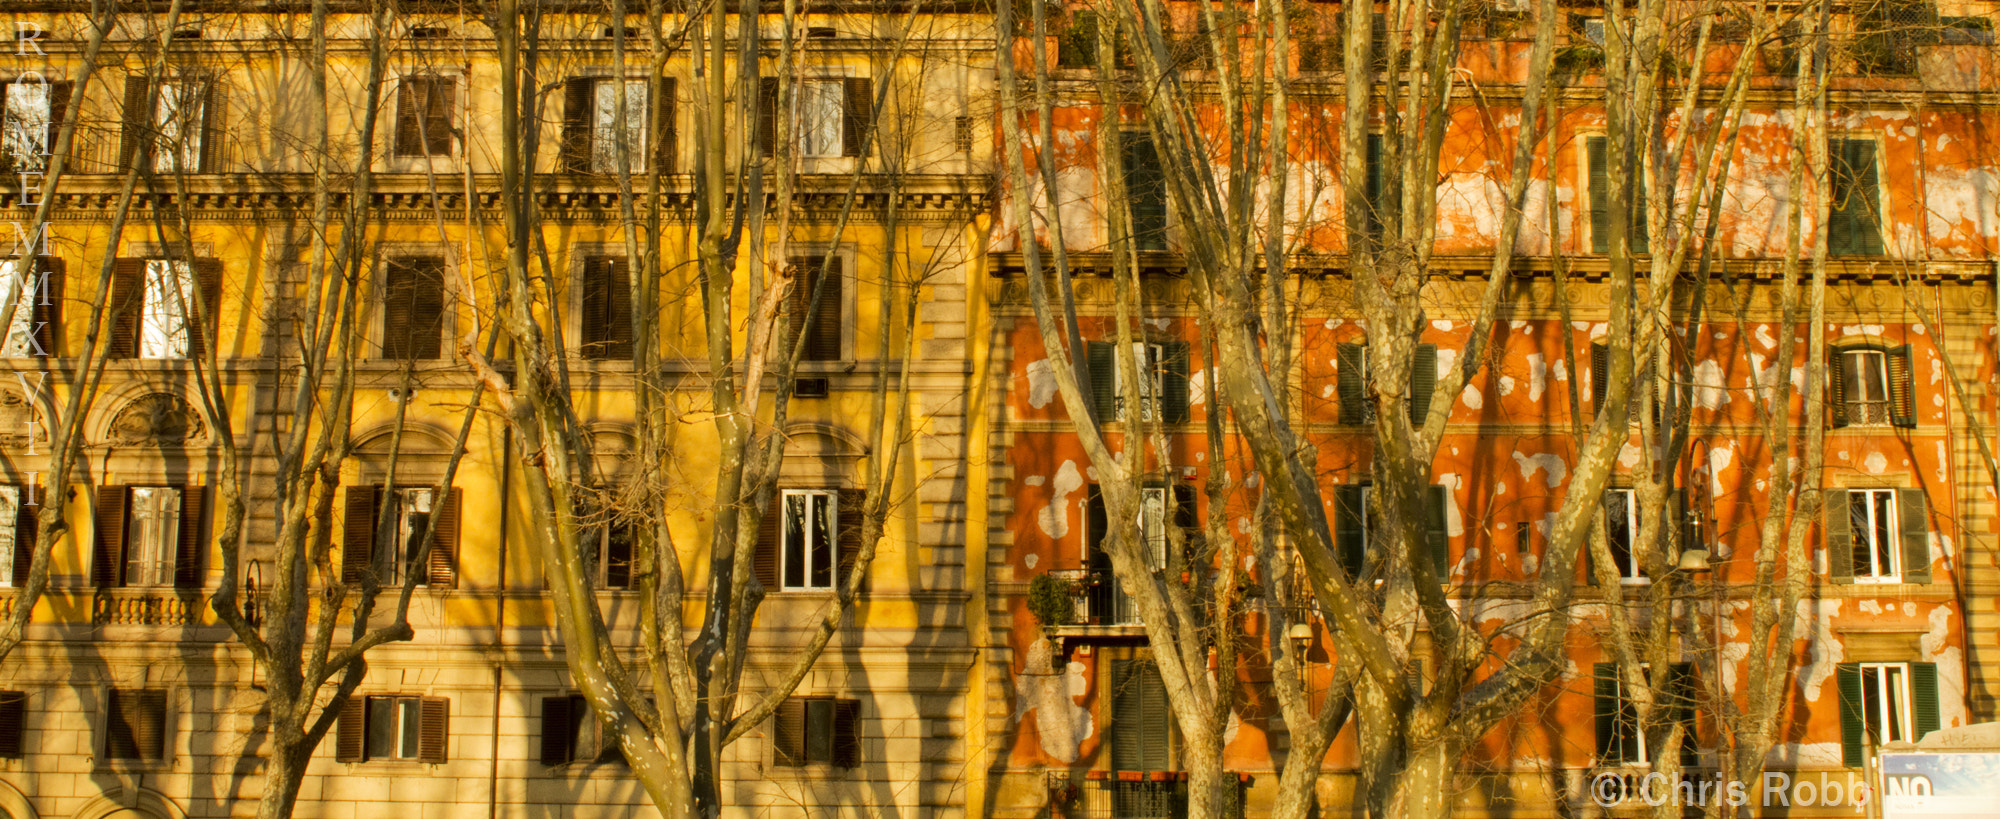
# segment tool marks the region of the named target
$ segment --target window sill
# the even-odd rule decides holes
[[[98,771],[112,771],[137,773],[171,771],[176,767],[177,759],[172,757],[151,760],[131,759],[115,759],[96,757],[93,761],[92,769]]]
[[[781,780],[851,780],[853,770],[828,764],[813,764],[795,767],[778,765],[774,763],[764,768],[767,778]]]
[[[415,760],[365,760],[343,762],[339,764],[347,766],[350,773],[364,773],[370,771],[392,772],[400,775],[419,771],[427,776],[435,768],[440,767],[443,763],[432,763]]]

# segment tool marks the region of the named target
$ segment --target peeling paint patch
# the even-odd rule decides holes
[[[1461,399],[1466,406],[1472,409],[1481,409],[1483,405],[1483,397],[1479,389],[1475,386],[1467,384],[1461,394]]]
[[[1324,328],[1330,330],[1338,327],[1345,323],[1343,319],[1335,318],[1329,318],[1324,323]]]
[[[1529,397],[1531,401],[1539,402],[1547,387],[1547,368],[1544,357],[1540,352],[1526,356],[1529,373]]]
[[[1028,486],[1041,486],[1045,484],[1047,480],[1045,476],[1036,475],[1030,476],[1024,479],[1024,484]]]
[[[1463,520],[1457,493],[1464,488],[1464,480],[1457,473],[1444,473],[1438,477],[1438,484],[1447,488],[1445,494],[1447,501],[1445,505],[1445,513],[1447,532],[1450,537],[1461,537],[1464,533]]]
[[[1058,391],[1058,385],[1052,363],[1046,359],[1029,362],[1024,369],[1029,382],[1029,395],[1028,400],[1031,407],[1038,409],[1045,407]]]
[[[1628,442],[1623,444],[1617,459],[1620,464],[1628,469],[1635,466],[1643,453],[1637,445]]]
[[[1210,370],[1205,368],[1194,372],[1189,376],[1188,383],[1189,396],[1188,401],[1191,406],[1205,405],[1207,398],[1207,387]]]
[[[1512,393],[1515,387],[1515,380],[1509,376],[1502,376],[1499,380],[1499,393],[1504,396]]]
[[[1862,465],[1864,470],[1871,474],[1882,474],[1887,468],[1887,459],[1881,452],[1871,452],[1865,457]]]
[[[1755,329],[1753,335],[1756,340],[1766,348],[1775,348],[1777,344],[1775,337],[1771,334],[1769,325],[1760,324]]]
[[[1696,405],[1708,410],[1715,410],[1730,400],[1722,369],[1718,363],[1711,359],[1703,361],[1694,368],[1693,375],[1694,384],[1693,399]]]
[[[1433,329],[1443,332],[1449,332],[1453,330],[1455,326],[1453,321],[1447,320],[1434,320],[1430,323]]]
[[[1038,513],[1038,524],[1043,533],[1053,539],[1060,539],[1069,533],[1069,495],[1082,487],[1084,480],[1073,460],[1065,460],[1058,471],[1052,486],[1054,494],[1051,502]]]
[[[1519,467],[1524,479],[1532,480],[1536,471],[1545,471],[1547,475],[1546,480],[1547,487],[1554,488],[1561,484],[1566,475],[1567,466],[1560,456],[1552,453],[1544,453],[1528,456],[1516,450],[1511,455]]]
[[[1881,336],[1885,330],[1884,325],[1875,324],[1871,325],[1848,325],[1841,328],[1842,336],[1861,335],[1868,335]]]
[[[1039,555],[1033,553],[1029,553],[1024,556],[1023,561],[1025,567],[1031,570],[1035,569],[1039,562]]]
[[[1836,666],[1845,656],[1843,644],[1832,633],[1831,622],[1838,615],[1843,601],[1833,598],[1829,600],[1802,600],[1797,603],[1795,632],[1807,641],[1807,660],[1797,671],[1796,678],[1806,701],[1817,702],[1822,698],[1824,683],[1833,677]]]

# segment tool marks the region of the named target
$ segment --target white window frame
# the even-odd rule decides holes
[[[1890,426],[1892,414],[1886,351],[1872,348],[1840,350],[1844,393],[1843,398],[1848,426]],[[1879,395],[1870,394],[1864,385],[1868,385],[1871,374],[1878,379],[1873,386],[1880,391]],[[1850,359],[1857,362],[1853,370],[1854,378],[1847,378],[1847,363]]]
[[[138,358],[161,360],[186,359],[190,350],[192,323],[190,319],[194,306],[196,279],[193,263],[183,259],[154,258],[146,260],[143,278],[143,295],[139,325]],[[180,293],[173,294],[167,284],[176,279]]]
[[[421,758],[422,698],[416,695],[368,695],[364,699],[363,761],[417,761]],[[377,703],[385,703],[389,725],[385,730],[390,749],[384,754],[376,754],[378,722],[376,708]]]
[[[136,486],[129,489],[130,497],[124,552],[124,586],[132,588],[169,588],[174,586],[181,514],[182,493],[178,487],[162,486]]]
[[[616,92],[618,83],[624,82],[627,96],[625,132],[629,142],[629,167],[633,173],[643,172],[648,166],[648,127],[650,110],[649,84],[646,80],[606,77],[592,82],[591,169],[597,173],[615,173],[619,171],[616,118]]]
[[[1372,483],[1361,484],[1359,513],[1361,526],[1362,538],[1361,550],[1362,556],[1362,565],[1365,567],[1368,558],[1372,551],[1372,500],[1373,492]],[[1373,402],[1366,402],[1371,407]]]
[[[33,340],[35,327],[34,318],[36,300],[48,301],[47,279],[49,274],[45,271],[37,272],[35,262],[26,258],[0,259],[0,299],[11,300],[15,305],[12,319],[0,341],[0,358],[33,358],[37,347]]]
[[[1141,507],[1138,525],[1141,533],[1141,541],[1145,548],[1149,570],[1157,572],[1165,568],[1168,543],[1169,508],[1171,501],[1169,489],[1163,486],[1150,486],[1141,488]]]
[[[1877,737],[1877,744],[1914,740],[1914,732],[1910,667],[1908,663],[1861,663],[1858,669],[1862,690],[1863,736],[1872,735]],[[1877,694],[1871,708],[1868,693],[1872,685]],[[1893,737],[1879,730],[1884,728],[1896,728]]]
[[[1137,380],[1140,396],[1140,420],[1149,422],[1160,419],[1160,399],[1164,391],[1163,371],[1166,353],[1164,344],[1140,341],[1131,343],[1134,364],[1146,376]],[[1114,417],[1120,421],[1129,421],[1126,410],[1126,391],[1124,382],[1127,375],[1121,361],[1114,363]]]
[[[435,494],[433,487],[393,487],[395,505],[396,527],[393,533],[394,547],[389,553],[394,564],[386,574],[392,584],[400,584],[403,578],[402,572],[416,567],[414,550],[421,545],[412,541],[416,533],[413,515],[418,513],[434,517],[429,518],[434,533]]]
[[[840,525],[839,492],[829,489],[788,489],[780,492],[781,512],[779,539],[780,589],[787,591],[834,591],[840,581],[838,548]],[[816,540],[820,535],[809,525],[812,509],[817,505],[825,505],[828,523],[824,536],[828,540],[823,550],[830,564],[822,567],[814,563]],[[794,498],[800,499],[798,509],[802,518],[798,530],[805,539],[799,550],[803,563],[799,573],[801,583],[791,583],[791,540],[793,529]],[[830,581],[824,585],[815,585],[813,577],[822,568]]]
[[[1625,545],[1628,564],[1619,567],[1620,582],[1624,585],[1645,585],[1650,583],[1652,579],[1644,575],[1644,568],[1637,552],[1638,544],[1643,541],[1641,524],[1637,505],[1636,492],[1630,488],[1613,488],[1609,491],[1622,496],[1625,506],[1627,540]],[[1607,526],[1607,546],[1610,540],[1609,526]],[[1617,556],[1614,550],[1613,557]]]
[[[1637,705],[1626,692],[1626,682],[1621,672],[1615,676],[1617,713],[1614,719],[1617,725],[1626,726],[1629,733],[1620,732],[1613,738],[1621,743],[1618,750],[1623,767],[1642,767],[1651,765],[1650,749],[1644,732],[1639,724]],[[1650,662],[1640,665],[1639,674],[1650,680]],[[1659,706],[1656,701],[1655,707],[1657,715]]]
[[[153,171],[160,173],[200,173],[208,103],[207,81],[198,78],[180,77],[161,83],[158,88],[153,117],[154,134]]]
[[[1855,554],[1852,576],[1854,583],[1894,584],[1902,582],[1900,512],[1898,508],[1898,490],[1886,488],[1849,489],[1850,532],[1853,541],[1849,546],[1850,550],[1865,545],[1869,558],[1865,566]],[[1853,517],[1855,502],[1862,502],[1866,509],[1866,520]]]
[[[797,82],[791,105],[792,138],[799,157],[807,159],[839,158],[844,155],[845,79],[837,77],[827,78],[808,78]]]
[[[393,89],[387,99],[390,109],[387,127],[382,129],[383,143],[377,154],[389,170],[397,172],[455,171],[467,149],[466,142],[470,120],[470,84],[467,76],[462,70],[444,69],[433,70],[419,66],[398,73],[393,84],[385,83],[385,88]],[[449,150],[441,154],[397,155],[396,150],[396,134],[394,110],[403,79],[448,79],[454,82],[454,99],[450,111],[452,128],[457,132],[451,135]],[[448,267],[455,261],[447,251],[446,255]],[[407,245],[411,247],[435,248],[436,246]]]
[[[23,512],[21,505],[21,487],[0,484],[0,588],[14,588],[15,559],[18,533],[18,526],[6,525],[6,521],[16,521]]]
[[[53,82],[24,82],[17,78],[7,84],[5,99],[0,101],[5,107],[4,116],[5,130],[0,135],[0,149],[12,158],[14,170],[30,174],[45,171],[51,150],[49,128],[53,120]]]

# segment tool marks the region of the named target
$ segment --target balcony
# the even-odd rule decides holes
[[[1050,816],[1062,819],[1185,819],[1188,813],[1187,773],[1177,771],[1095,771],[1081,772],[1080,778],[1067,771],[1053,771],[1048,774]],[[1242,814],[1244,780],[1238,779],[1233,809],[1225,812],[1225,816],[1240,818]]]
[[[1090,636],[1144,636],[1143,622],[1132,597],[1124,592],[1121,582],[1108,567],[1052,571],[1049,575],[1069,584],[1072,594],[1072,615],[1069,623],[1050,630],[1052,634],[1065,637]]]
[[[98,591],[93,598],[92,621],[93,626],[179,626],[200,624],[205,599],[198,592],[167,589],[118,589]]]

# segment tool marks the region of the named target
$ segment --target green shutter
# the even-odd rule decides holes
[[[1609,252],[1609,189],[1607,159],[1607,138],[1600,136],[1586,138],[1586,145],[1591,242],[1592,252],[1602,254]]]
[[[1670,665],[1669,669],[1666,716],[1674,723],[1680,724],[1683,728],[1683,739],[1680,751],[1683,765],[1688,767],[1698,763],[1698,750],[1696,708],[1700,694],[1695,666],[1691,663],[1682,662]]]
[[[1623,743],[1619,742],[1618,718],[1620,707],[1616,664],[1606,663],[1596,663],[1593,676],[1595,731],[1597,762],[1599,766],[1615,765],[1623,761],[1621,752]]]
[[[1841,740],[1844,766],[1852,768],[1862,767],[1865,762],[1865,723],[1863,715],[1862,688],[1859,663],[1842,663],[1837,666],[1836,677],[1839,694],[1838,704],[1841,728]]]
[[[1087,382],[1090,389],[1090,401],[1094,420],[1099,423],[1106,423],[1116,420],[1114,415],[1116,384],[1116,366],[1113,342],[1090,341],[1085,343],[1086,351]]]
[[[1338,372],[1337,381],[1339,424],[1349,426],[1363,425],[1367,418],[1363,379],[1365,346],[1360,344],[1344,343],[1336,346]]]
[[[1911,365],[1911,350],[1908,344],[1884,350],[1890,416],[1892,424],[1898,427],[1911,428],[1915,426],[1914,395],[1914,384]]]
[[[1846,383],[1852,374],[1848,372],[1849,359],[1844,350],[1836,348],[1832,352],[1827,368],[1828,386],[1828,416],[1830,426],[1835,428],[1844,427],[1849,421],[1845,397]]]
[[[1427,417],[1438,377],[1437,370],[1437,349],[1435,344],[1418,344],[1412,362],[1410,392],[1408,400],[1410,419],[1413,424],[1421,425]]]
[[[1190,412],[1189,394],[1190,346],[1187,342],[1165,342],[1160,405],[1163,422],[1169,424],[1183,424],[1189,420]]]
[[[1130,230],[1137,249],[1144,251],[1166,251],[1167,205],[1167,191],[1157,147],[1148,133],[1141,131],[1126,131],[1121,134],[1127,202],[1130,210]]]
[[[1110,567],[1109,559],[1102,546],[1108,531],[1108,520],[1107,509],[1098,485],[1092,484],[1087,487],[1085,506],[1085,525],[1086,559],[1091,568],[1108,571]]]
[[[1151,662],[1138,660],[1120,660],[1113,663],[1111,702],[1112,706],[1111,739],[1112,769],[1122,771],[1165,771],[1170,763],[1170,719],[1163,682],[1157,669]]]
[[[1358,576],[1364,566],[1366,549],[1364,519],[1366,511],[1363,501],[1364,487],[1359,484],[1343,484],[1335,487],[1335,527],[1336,555],[1342,567],[1350,577]]]
[[[1823,547],[1828,555],[1829,579],[1835,583],[1853,583],[1853,532],[1849,494],[1846,490],[1834,489],[1825,491],[1823,506]]]
[[[1901,578],[1906,583],[1932,583],[1927,508],[1927,499],[1922,489],[1903,489],[1897,491],[1898,515],[1902,564]]]
[[[1648,216],[1645,183],[1644,163],[1642,161],[1632,177],[1635,190],[1632,197],[1631,220],[1631,228],[1628,232],[1628,239],[1633,253],[1642,254],[1649,253]]]
[[[1446,519],[1446,506],[1449,501],[1448,487],[1440,485],[1431,485],[1427,494],[1427,541],[1434,570],[1441,583],[1449,585],[1451,578],[1451,565],[1449,557],[1449,537]]]
[[[1835,255],[1880,255],[1884,252],[1880,226],[1879,199],[1879,178],[1876,168],[1874,141],[1865,139],[1830,139],[1829,154],[1833,161],[1831,190],[1832,198],[1827,238],[1829,253]]]
[[[1590,363],[1592,379],[1592,415],[1601,413],[1608,393],[1609,367],[1609,352],[1608,345],[1603,343],[1591,343],[1590,348]]]
[[[1364,224],[1365,235],[1376,238],[1381,234],[1386,215],[1384,199],[1385,186],[1384,149],[1383,135],[1369,134],[1366,143],[1366,174],[1365,191],[1367,214]]]
[[[1914,725],[1914,739],[1920,740],[1930,733],[1941,729],[1937,673],[1937,666],[1933,663],[1910,663],[1912,706]]]

